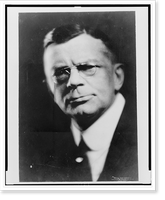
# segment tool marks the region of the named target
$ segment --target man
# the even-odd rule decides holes
[[[116,49],[112,41],[102,31],[76,25],[67,25],[60,27],[54,29],[46,35],[44,42],[44,54],[43,58],[44,68],[47,83],[50,91],[53,95],[55,103],[59,106],[62,111],[71,118],[70,133],[54,133],[55,138],[52,151],[42,155],[42,162],[37,157],[37,162],[30,166],[34,181],[138,181],[138,175],[137,153],[136,132],[136,126],[134,118],[131,112],[131,107],[128,108],[127,103],[123,95],[119,91],[124,83],[124,76],[123,65],[118,61]]]

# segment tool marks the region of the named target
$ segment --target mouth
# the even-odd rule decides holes
[[[90,100],[93,96],[94,95],[86,95],[84,96],[83,96],[72,98],[66,100],[66,105],[70,104],[70,105],[74,106],[74,107],[79,105],[82,104],[83,104]]]

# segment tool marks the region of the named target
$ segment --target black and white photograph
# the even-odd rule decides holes
[[[37,184],[70,185],[111,185],[141,185],[152,186],[151,173],[154,178],[153,161],[151,151],[151,76],[151,15],[151,5],[124,5],[94,6],[76,6],[72,7],[55,5],[51,6],[31,6],[14,7],[10,6],[6,7],[7,39],[7,46],[8,52],[7,56],[8,114],[8,131],[6,137],[7,144],[6,151],[6,184],[29,185]],[[13,136],[16,143],[11,142]],[[14,29],[12,23],[16,24]]]

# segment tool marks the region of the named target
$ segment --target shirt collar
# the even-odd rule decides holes
[[[81,138],[81,133],[85,142],[91,150],[96,151],[106,148],[108,148],[112,139],[113,135],[117,125],[122,112],[125,104],[125,100],[121,93],[118,93],[116,96],[114,103],[111,106],[99,119],[86,130],[82,132],[74,125],[74,121],[72,119],[71,124],[71,128],[76,145],[79,145]]]

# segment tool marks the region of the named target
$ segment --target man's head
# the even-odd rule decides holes
[[[61,109],[65,113],[73,118],[81,129],[86,129],[108,109],[114,102],[116,93],[122,86],[124,79],[124,74],[121,65],[117,61],[113,46],[106,35],[100,31],[86,28],[86,29],[78,25],[70,25],[55,29],[46,36],[44,43],[45,50],[44,53],[44,69],[48,85],[51,91],[54,95],[54,99]]]

